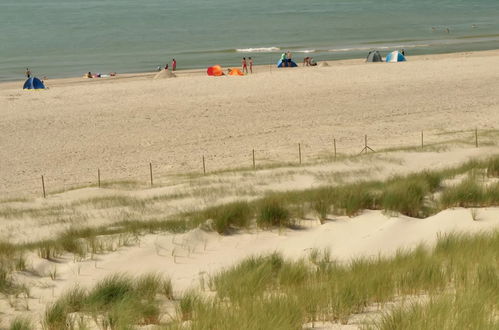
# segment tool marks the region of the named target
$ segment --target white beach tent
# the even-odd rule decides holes
[[[404,55],[399,51],[393,51],[386,56],[386,62],[389,63],[403,62],[407,60],[406,59]]]

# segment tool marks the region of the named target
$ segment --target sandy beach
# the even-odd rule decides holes
[[[331,61],[325,66],[282,69],[266,66],[256,66],[254,74],[242,77],[209,77],[201,70],[179,71],[174,79],[153,79],[155,73],[120,75],[116,78],[90,79],[79,78],[46,80],[48,90],[22,91],[20,82],[0,83],[0,241],[14,244],[33,243],[52,239],[69,229],[118,228],[122,221],[146,222],[237,200],[254,201],[271,192],[280,193],[373,180],[384,180],[425,170],[436,171],[458,166],[470,160],[485,160],[498,153],[499,99],[499,51],[409,57],[405,64],[367,63],[362,60]],[[431,248],[443,234],[459,232],[472,233],[490,232],[499,228],[499,210],[496,206],[471,209],[456,207],[438,211],[423,219],[378,210],[365,210],[351,217],[329,215],[323,224],[315,213],[305,213],[299,220],[300,229],[242,230],[228,236],[197,228],[182,233],[152,232],[126,232],[103,238],[111,247],[81,259],[65,251],[54,260],[40,257],[40,251],[26,250],[26,270],[15,273],[15,280],[31,288],[29,297],[0,297],[0,328],[6,327],[15,316],[28,315],[35,320],[41,319],[46,307],[75,285],[88,288],[109,275],[121,272],[136,274],[159,272],[171,278],[176,297],[187,290],[200,287],[210,276],[250,256],[279,252],[295,261],[306,256],[313,249],[327,250],[342,264],[359,257],[391,256],[399,250],[415,248],[420,242]],[[363,324],[352,319],[349,323],[328,322],[320,329],[359,329]],[[442,182],[442,189],[461,184],[469,173],[464,172]],[[170,301],[162,312],[162,322],[175,313],[176,301]],[[487,187],[497,183],[497,178],[476,174],[478,182]],[[378,152],[356,157],[364,146],[365,134],[369,137],[369,146]],[[45,177],[48,198],[41,198],[40,175]],[[97,168],[107,186],[96,188]],[[253,148],[256,154],[257,172],[251,169]],[[154,171],[154,186],[149,186],[150,162]],[[427,198],[433,203],[440,198],[440,191]],[[333,158],[333,140],[337,143],[338,159]],[[204,155],[207,175],[201,175]],[[298,142],[303,164],[298,164]],[[426,149],[421,149],[422,130]]]
[[[410,57],[408,63],[392,64],[368,64],[361,60],[330,62],[330,67],[315,67],[278,70],[267,66],[257,67],[255,74],[244,77],[209,77],[200,72],[179,73],[176,79],[152,80],[152,74],[133,75],[115,79],[88,79],[78,78],[47,81],[48,90],[32,92],[21,90],[21,82],[0,84],[0,190],[1,196],[40,193],[40,175],[45,175],[48,189],[57,190],[70,185],[94,182],[99,167],[104,179],[147,178],[149,161],[153,163],[155,171],[162,174],[181,173],[201,170],[201,159],[204,154],[208,170],[251,165],[251,149],[256,149],[256,157],[262,163],[296,161],[297,143],[302,143],[304,159],[325,151],[331,151],[333,138],[337,141],[338,153],[356,153],[362,149],[366,133],[373,149],[418,144],[421,130],[425,131],[429,142],[447,138],[441,132],[497,128],[499,97],[496,93],[499,73],[494,69],[499,59],[499,51],[486,52]]]

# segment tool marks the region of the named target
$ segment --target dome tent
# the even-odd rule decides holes
[[[381,55],[378,50],[374,50],[370,51],[367,57],[366,62],[383,62],[383,60]]]
[[[299,66],[293,61],[291,59],[288,66],[284,66],[282,60],[279,60],[277,64],[278,69],[279,68],[288,67],[295,67]]]
[[[394,63],[407,61],[404,55],[399,51],[393,51],[387,55],[386,60],[387,63]]]
[[[24,89],[32,90],[45,89],[44,83],[37,78],[35,77],[30,77],[32,78],[28,78],[25,82],[23,88]]]

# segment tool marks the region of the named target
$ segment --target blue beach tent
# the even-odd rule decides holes
[[[386,56],[386,62],[389,63],[403,62],[407,60],[406,59],[404,55],[401,52],[397,51],[393,51]]]
[[[277,64],[278,69],[279,68],[285,67],[287,66],[283,66],[283,61],[281,60],[279,60]],[[296,67],[298,66],[295,62],[291,60],[290,63],[291,61],[291,65],[289,66],[286,67]]]
[[[23,89],[35,90],[40,89],[45,89],[45,87],[42,81],[35,77],[30,77],[32,78],[28,78],[24,84]]]

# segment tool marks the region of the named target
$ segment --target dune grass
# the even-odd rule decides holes
[[[258,215],[256,221],[257,226],[263,229],[267,229],[275,227],[279,227],[279,228],[291,226],[292,222],[291,223],[290,211],[286,207],[283,202],[283,200],[276,197],[271,196],[259,201],[258,206]]]
[[[499,177],[499,157],[492,157],[488,160],[487,165],[487,175],[490,177]]]
[[[240,201],[219,206],[209,208],[200,214],[202,221],[206,219],[212,219],[214,230],[221,234],[228,234],[237,229],[248,228],[250,225],[250,221],[253,216],[253,211],[248,202]]]
[[[439,171],[427,171],[406,176],[395,177],[385,181],[359,182],[341,186],[316,188],[299,191],[275,193],[265,198],[226,204],[198,211],[179,214],[174,216],[153,218],[146,221],[130,219],[117,222],[110,226],[71,228],[52,239],[38,242],[15,244],[6,243],[0,244],[0,292],[6,293],[22,290],[13,280],[12,273],[25,268],[24,253],[28,251],[38,251],[39,256],[48,260],[55,260],[65,253],[71,253],[79,260],[99,254],[114,251],[121,246],[135,244],[138,240],[139,235],[161,232],[180,233],[199,227],[209,219],[213,220],[213,229],[222,234],[230,234],[238,230],[258,227],[266,229],[289,227],[294,228],[300,224],[300,220],[314,214],[323,222],[329,218],[339,215],[355,216],[366,209],[383,210],[389,213],[399,213],[414,217],[425,217],[446,208],[457,206],[471,207],[494,206],[499,205],[499,184],[495,183],[487,185],[478,179],[478,174],[486,172],[492,175],[488,168],[493,166],[499,157],[494,157],[484,161],[471,161],[457,167]],[[126,206],[128,199],[114,198],[88,202],[96,203],[105,208],[109,206]],[[449,187],[441,184],[445,180],[468,172],[474,172],[469,178],[454,186]],[[133,203],[140,209],[149,205],[134,200]],[[433,199],[438,191],[442,197]],[[44,210],[42,214],[50,214],[50,210]]]
[[[11,274],[16,271],[22,271],[26,269],[26,260],[23,249],[18,249],[15,245],[7,243],[0,243],[0,293],[7,294],[15,294],[23,291],[23,287],[15,282]]]
[[[18,316],[10,323],[9,330],[30,330],[34,329],[32,320],[30,318]]]
[[[385,181],[375,181],[359,182],[341,186],[325,187],[277,193],[250,202],[242,201],[225,204],[203,210],[178,214],[173,216],[152,218],[147,220],[135,219],[133,215],[113,224],[99,227],[87,227],[71,228],[52,239],[43,241],[23,244],[9,244],[16,250],[37,250],[41,257],[50,260],[56,259],[63,253],[70,252],[80,259],[98,253],[113,251],[118,247],[133,243],[140,234],[162,232],[181,233],[198,227],[209,219],[213,220],[213,229],[222,234],[230,234],[237,230],[251,228],[255,225],[263,229],[270,229],[274,227],[294,227],[303,219],[312,214],[316,214],[323,223],[330,216],[343,215],[354,216],[366,209],[383,210],[390,213],[399,213],[414,217],[425,217],[448,207],[457,206],[482,206],[499,205],[499,186],[493,185],[486,188],[475,181],[466,181],[456,187],[441,187],[442,181],[460,174],[472,171],[485,170],[490,163],[495,161],[496,157],[482,162],[472,161],[455,168],[431,172],[427,171],[406,176],[395,177]],[[140,200],[112,196],[104,198],[88,200],[84,204],[95,204],[100,207],[126,206],[130,202],[138,209],[146,210],[150,207],[148,203]],[[443,193],[440,201],[433,200],[433,194],[439,190]]]
[[[46,309],[43,322],[46,329],[66,329],[71,316],[75,314],[91,315],[96,326],[113,329],[132,329],[134,325],[158,324],[160,318],[159,297],[172,298],[171,280],[157,274],[147,274],[135,278],[124,274],[114,274],[100,281],[90,291],[77,287],[67,292]]]
[[[313,257],[296,261],[287,260],[276,253],[266,256],[250,257],[239,264],[223,271],[210,279],[210,288],[216,291],[216,297],[190,300],[188,313],[182,312],[178,319],[191,321],[189,329],[302,329],[303,323],[325,321],[346,323],[353,314],[362,312],[366,307],[378,304],[382,308],[386,303],[407,296],[427,298],[416,304],[402,301],[394,310],[387,309],[379,322],[371,323],[369,327],[379,329],[491,329],[499,327],[499,319],[493,316],[499,312],[499,265],[497,261],[499,246],[499,232],[475,235],[453,234],[440,237],[436,246],[432,249],[421,246],[411,251],[399,251],[392,257],[360,258],[343,264],[330,260],[329,254],[315,251]],[[172,329],[181,329],[182,321],[171,325]]]

